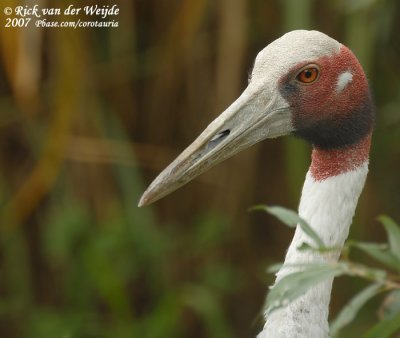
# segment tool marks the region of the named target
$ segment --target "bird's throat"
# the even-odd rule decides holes
[[[357,143],[336,149],[321,149],[317,147],[314,147],[312,153],[312,160],[310,168],[311,174],[316,181],[321,181],[334,176],[354,170],[360,166],[368,160],[371,141],[371,134],[369,134]]]
[[[316,245],[301,228],[297,226],[295,234],[286,256],[284,264],[277,274],[277,282],[286,276],[298,270],[303,264],[331,262],[337,261],[342,247],[348,235],[354,212],[368,172],[368,155],[371,137],[369,136],[357,144],[340,149],[332,150],[313,149],[312,164],[306,176],[299,208],[299,215],[314,229],[326,246],[339,249],[331,252],[324,253],[298,249],[305,243]],[[268,315],[264,329],[257,338],[265,338],[312,337],[325,338],[329,336],[328,314],[331,290],[333,278],[328,278],[310,289],[302,296],[283,308],[277,310]]]

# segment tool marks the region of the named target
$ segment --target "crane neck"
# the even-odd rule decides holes
[[[312,155],[312,162],[303,187],[299,208],[299,215],[309,223],[312,228],[316,231],[326,246],[341,248],[348,236],[350,226],[368,171],[368,156],[371,139],[370,135],[356,145],[340,149],[322,149],[314,148]],[[329,278],[315,286],[302,296],[285,307],[277,310],[267,316],[265,327],[257,338],[327,338],[329,334],[328,316],[329,312],[329,305],[333,278]],[[298,226],[287,253],[284,264],[277,274],[276,282],[292,272],[300,270],[295,264],[331,262],[339,260],[340,250],[324,254],[312,251],[297,249],[305,242],[314,244],[305,232]]]

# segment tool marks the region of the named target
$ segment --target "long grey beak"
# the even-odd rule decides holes
[[[194,142],[185,150],[165,169],[157,177],[143,194],[139,202],[138,207],[150,204],[172,192],[218,163],[228,158],[246,148],[266,138],[273,138],[288,134],[293,130],[291,120],[290,110],[285,100],[277,93],[269,93],[269,97],[264,87],[256,88],[249,85],[239,98],[208,126]]]

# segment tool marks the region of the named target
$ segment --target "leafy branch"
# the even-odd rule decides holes
[[[387,234],[388,243],[373,243],[350,240],[345,243],[340,261],[330,260],[326,262],[285,265],[287,267],[295,268],[293,272],[285,276],[276,283],[270,291],[267,297],[266,306],[268,312],[284,307],[304,294],[315,285],[327,279],[344,275],[366,279],[370,284],[353,297],[343,308],[331,324],[330,330],[331,337],[338,337],[340,331],[346,326],[353,321],[360,309],[372,298],[377,295],[385,292],[387,295],[383,302],[382,308],[384,309],[381,320],[366,332],[364,338],[385,338],[400,330],[400,226],[388,216],[380,216],[378,219],[382,224]],[[312,244],[304,242],[297,249],[318,252],[322,254],[340,250],[340,248],[326,246],[320,237],[309,224],[294,211],[278,206],[270,206],[258,205],[249,210],[262,210],[271,214],[291,228],[298,226],[311,238]],[[360,250],[383,265],[383,269],[377,269],[351,260],[349,256],[352,249]],[[269,272],[275,272],[282,264],[270,267]]]

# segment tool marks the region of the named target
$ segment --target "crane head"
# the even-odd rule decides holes
[[[150,204],[177,189],[214,165],[228,158],[246,148],[264,139],[277,137],[289,134],[294,134],[308,141],[315,147],[326,149],[335,149],[356,143],[371,131],[373,122],[372,104],[365,75],[357,59],[348,48],[321,32],[300,30],[287,33],[267,46],[257,55],[248,85],[239,98],[235,101],[205,129],[191,145],[185,150],[156,178],[145,192],[139,202],[139,206]]]

